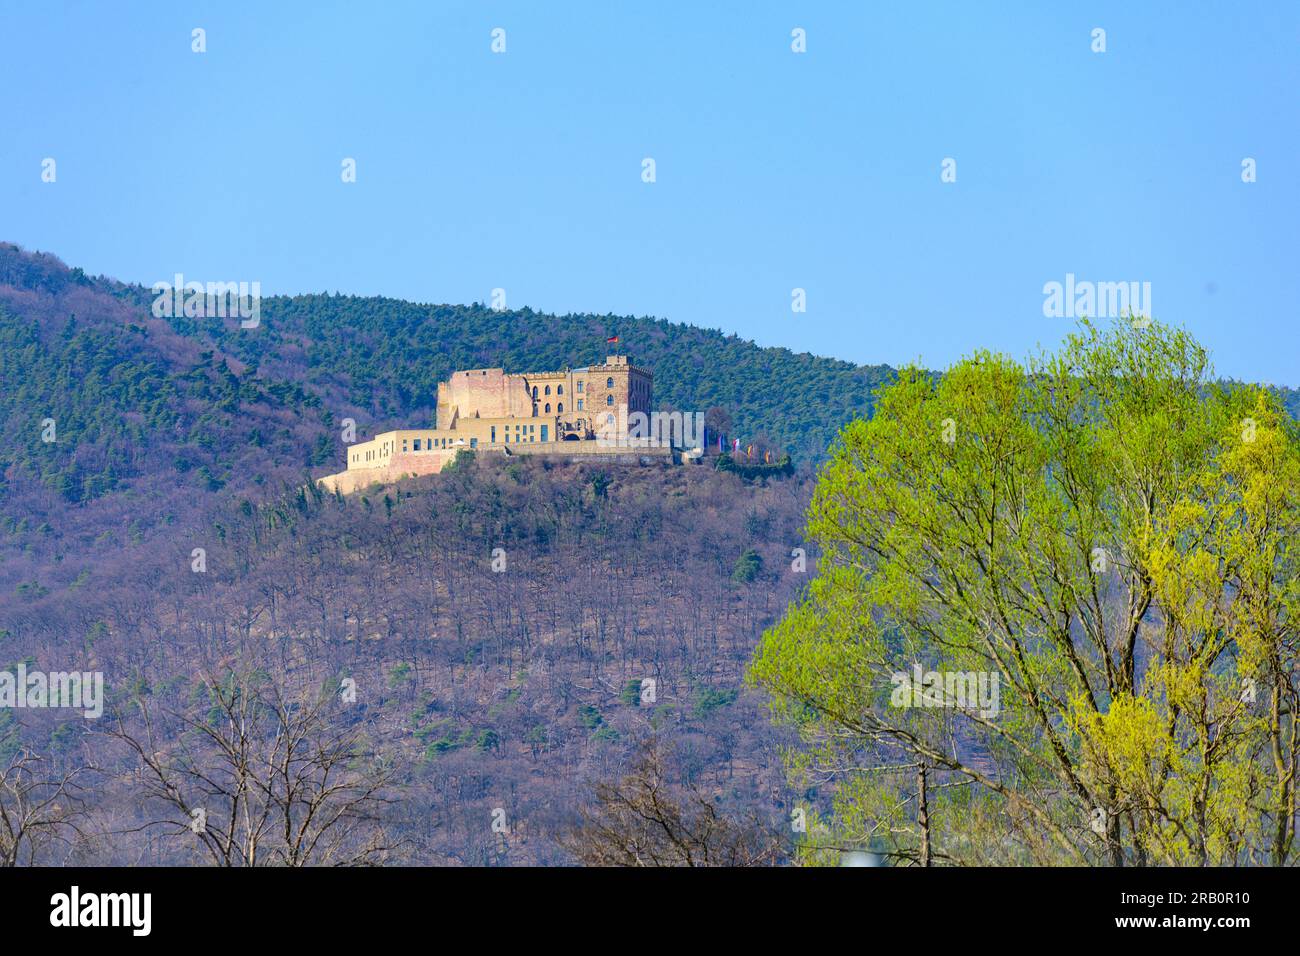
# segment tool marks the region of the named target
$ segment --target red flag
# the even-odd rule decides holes
[[[619,342],[619,337],[616,335],[607,338],[607,344],[614,344]]]

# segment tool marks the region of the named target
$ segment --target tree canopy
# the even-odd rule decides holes
[[[797,725],[803,737],[791,768],[807,787],[834,787],[835,818],[804,844],[809,860],[826,860],[832,849],[867,847],[908,863],[1215,864],[1294,862],[1297,760],[1297,533],[1300,529],[1300,435],[1275,395],[1259,387],[1216,385],[1207,353],[1188,333],[1160,324],[1098,328],[1085,321],[1060,350],[1022,363],[989,351],[976,354],[937,379],[913,367],[880,392],[874,417],[847,425],[818,481],[808,516],[808,533],[824,552],[815,579],[757,649],[749,678],[772,692],[777,718]]]

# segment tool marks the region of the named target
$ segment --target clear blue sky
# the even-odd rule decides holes
[[[511,307],[651,315],[734,332],[762,343],[866,362],[945,364],[979,346],[1020,354],[1058,341],[1072,320],[1044,318],[1042,285],[1052,280],[1151,281],[1155,317],[1187,326],[1212,348],[1220,374],[1300,385],[1300,107],[1300,3],[638,3],[632,2],[42,3],[0,7],[0,70],[6,90],[0,133],[0,237],[124,280],[260,280],[264,294],[335,290],[439,302],[485,301],[501,286]],[[791,288],[807,289],[808,313],[791,313]],[[206,28],[208,53],[191,53],[191,28]],[[807,54],[790,52],[792,28],[807,30]],[[342,158],[357,159],[358,182],[341,183]],[[1242,158],[1257,159],[1258,182],[1241,183]],[[57,183],[40,182],[43,158],[57,159]],[[507,53],[490,52],[492,28],[506,29]],[[957,183],[939,181],[944,157],[957,160]],[[657,183],[641,182],[642,158],[656,159]],[[1106,29],[1106,53],[1091,52],[1093,27]]]

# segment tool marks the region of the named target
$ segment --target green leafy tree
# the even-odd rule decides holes
[[[737,583],[748,583],[753,581],[760,573],[762,569],[762,557],[755,549],[750,548],[745,550],[738,559],[733,569],[732,580]]]
[[[319,435],[313,445],[307,463],[314,466],[332,462],[337,456],[334,441],[328,433]]]
[[[1060,351],[1022,364],[986,351],[962,362],[938,380],[912,368],[880,393],[875,417],[848,425],[818,482],[807,527],[824,554],[806,595],[765,635],[751,668],[750,679],[770,691],[778,717],[800,727],[805,743],[791,765],[796,778],[836,782],[832,832],[809,849],[881,846],[897,863],[1285,864],[1295,862],[1297,728],[1297,534],[1300,530],[1300,435],[1275,396],[1262,388],[1215,385],[1206,352],[1186,333],[1156,323],[1143,330],[1123,322],[1104,332],[1085,322]]]
[[[696,694],[692,709],[692,716],[697,719],[706,719],[715,711],[723,707],[730,706],[737,698],[739,693],[738,689],[727,689],[701,688]]]

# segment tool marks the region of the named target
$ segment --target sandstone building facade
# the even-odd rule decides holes
[[[617,447],[609,439],[634,413],[651,414],[654,376],[647,370],[632,365],[626,355],[610,355],[603,364],[551,372],[509,374],[499,367],[458,371],[439,385],[435,428],[394,430],[348,448],[346,471],[318,480],[327,490],[348,493],[376,482],[385,483],[409,476],[437,473],[462,450],[496,451],[508,454],[562,454],[575,456],[625,454],[671,456],[671,448]]]

